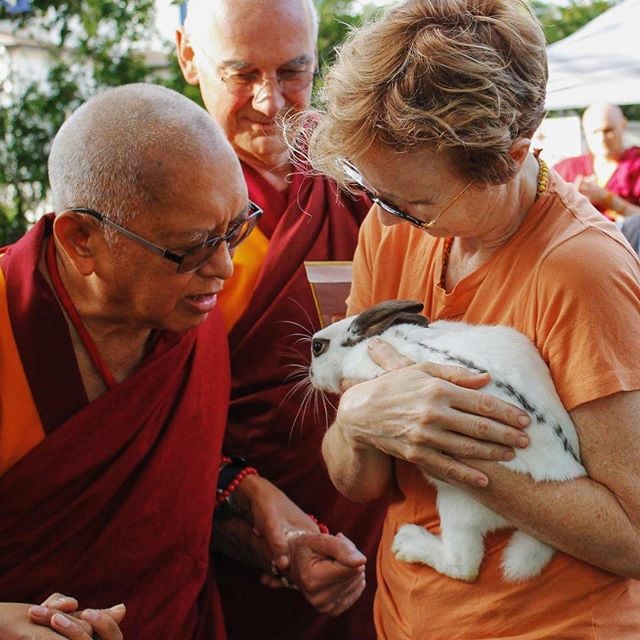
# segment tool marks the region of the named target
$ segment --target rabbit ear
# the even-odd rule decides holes
[[[418,313],[424,308],[422,303],[410,300],[389,300],[376,305],[358,315],[351,325],[350,330],[359,340],[381,334],[392,325],[404,323],[425,326],[429,326],[429,320]]]

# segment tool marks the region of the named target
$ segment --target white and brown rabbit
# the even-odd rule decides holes
[[[432,323],[419,314],[424,305],[413,301],[386,301],[355,316],[346,318],[319,331],[312,337],[312,361],[309,372],[312,385],[325,392],[340,393],[341,379],[371,379],[385,372],[368,357],[367,342],[372,336],[379,336],[413,361],[460,365],[476,372],[490,372],[492,382],[483,390],[524,409],[532,419],[527,431],[530,441],[528,448],[517,450],[514,460],[500,463],[514,471],[527,474],[537,481],[564,481],[587,474],[580,461],[578,438],[573,424],[556,393],[548,368],[533,343],[520,332],[506,326],[474,325],[461,322],[439,321]],[[461,491],[441,481],[426,477],[437,486],[437,506],[441,523],[441,536],[434,535],[421,526],[404,524],[395,535],[392,549],[399,560],[426,564],[449,577],[473,582],[477,577],[484,553],[484,534],[513,525]],[[522,581],[539,574],[553,556],[554,549],[521,531],[515,531],[504,553],[502,567],[505,581]]]

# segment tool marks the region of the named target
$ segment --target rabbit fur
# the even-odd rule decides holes
[[[527,431],[530,441],[528,448],[517,450],[514,460],[499,463],[514,471],[530,475],[535,481],[565,481],[587,474],[580,460],[578,437],[573,424],[556,391],[546,364],[530,339],[513,328],[495,325],[475,325],[452,321],[430,322],[419,314],[424,305],[413,301],[386,301],[355,316],[343,319],[315,333],[312,339],[312,359],[309,374],[312,386],[323,391],[339,394],[341,379],[368,380],[385,373],[368,357],[367,342],[372,336],[379,336],[411,360],[463,366],[473,371],[490,373],[492,382],[483,390],[524,409],[532,419]],[[452,578],[472,582],[477,578],[484,553],[484,534],[513,525],[457,488],[425,475],[437,487],[437,505],[441,526],[441,536],[436,536],[423,527],[412,524],[402,525],[394,538],[392,549],[397,559],[412,563],[423,563]],[[523,532],[515,530],[505,550],[502,562],[502,572],[505,580],[514,582],[529,579],[540,573],[553,556],[554,549]]]

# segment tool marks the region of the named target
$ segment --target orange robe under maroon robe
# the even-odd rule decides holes
[[[310,342],[299,341],[300,333],[310,335],[320,328],[316,309],[303,266],[304,261],[351,260],[356,245],[359,226],[369,209],[369,203],[338,194],[334,183],[320,176],[311,177],[295,174],[287,192],[280,193],[255,171],[243,165],[250,197],[265,210],[258,227],[269,240],[267,252],[250,302],[231,330],[232,398],[224,452],[244,457],[303,509],[327,525],[332,533],[344,532],[368,558],[366,592],[352,608],[337,618],[317,613],[298,592],[284,589],[272,590],[260,585],[258,573],[226,559],[216,561],[228,632],[230,640],[374,640],[372,605],[375,588],[375,557],[386,504],[357,505],[343,497],[331,483],[321,456],[321,441],[331,417],[308,408],[303,420],[298,414],[302,392],[287,396],[297,379],[291,379],[292,364],[310,363]]]
[[[197,329],[181,335],[164,332],[159,335],[154,348],[136,372],[93,402],[88,402],[77,365],[66,321],[51,289],[36,267],[52,228],[52,216],[47,216],[16,244],[0,252],[1,281],[0,305],[11,326],[0,326],[4,348],[18,353],[20,370],[7,372],[0,362],[0,376],[24,387],[18,392],[33,402],[21,414],[0,412],[0,447],[5,433],[22,429],[43,436],[0,473],[0,601],[39,602],[55,590],[77,597],[81,607],[99,608],[125,602],[128,612],[121,626],[125,637],[137,640],[224,640],[225,634],[210,558],[210,545],[218,468],[229,394],[228,348],[219,313],[214,313]]]

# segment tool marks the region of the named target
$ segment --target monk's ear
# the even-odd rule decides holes
[[[179,27],[176,31],[176,46],[178,61],[184,78],[187,83],[194,86],[199,85],[199,78],[197,68],[194,61],[194,52],[189,39],[185,32],[183,27]]]
[[[519,167],[522,167],[523,164],[528,155],[531,145],[532,141],[528,138],[518,138],[511,146],[509,153],[512,158]]]
[[[99,243],[104,244],[104,235],[92,218],[86,215],[75,212],[65,211],[54,218],[54,234],[59,249],[63,251],[80,274],[87,276],[94,273],[96,265],[96,250]]]

